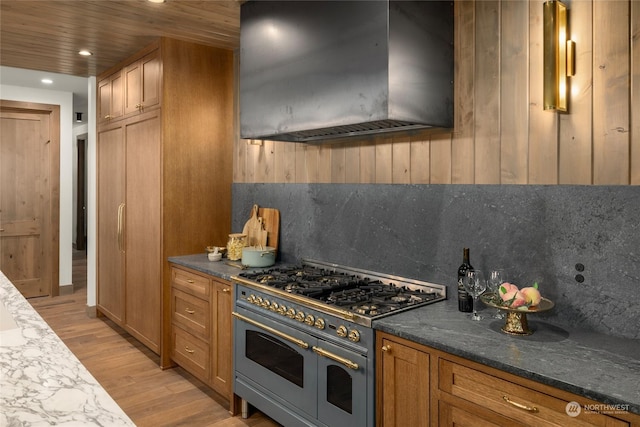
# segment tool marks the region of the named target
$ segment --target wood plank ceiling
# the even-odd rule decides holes
[[[34,1],[30,0],[0,0],[0,65],[87,77],[99,74],[147,45],[156,38],[162,36],[234,50],[239,46],[240,0],[167,0],[162,4],[151,3],[146,0],[99,0],[89,1],[67,0]],[[78,52],[83,49],[90,50],[94,54],[89,57],[80,56]]]

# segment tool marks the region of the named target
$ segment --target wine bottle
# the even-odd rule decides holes
[[[473,312],[473,301],[471,296],[465,289],[463,283],[463,279],[467,272],[468,271],[473,271],[473,268],[470,263],[469,258],[469,248],[463,248],[463,261],[458,270],[458,307],[459,311],[464,312]]]

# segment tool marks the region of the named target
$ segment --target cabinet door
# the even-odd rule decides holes
[[[160,114],[157,110],[149,114],[145,114],[135,121],[129,122],[125,127],[126,155],[126,188],[125,233],[126,262],[125,267],[126,289],[126,320],[127,330],[154,351],[158,353],[161,333],[161,299],[162,277],[161,248],[161,165]]]
[[[99,310],[121,326],[124,320],[124,231],[125,173],[124,169],[125,159],[125,151],[122,125],[100,130],[97,135],[97,275],[97,305]]]
[[[430,409],[429,402],[430,397],[429,388],[429,354],[388,339],[382,339],[382,344],[377,351],[378,361],[381,365],[377,372],[382,374],[381,386],[378,391],[379,395],[377,401],[380,407],[378,411],[379,425],[386,427],[401,426],[429,426]]]
[[[124,68],[124,114],[127,115],[140,113],[149,108],[158,105],[160,101],[160,83],[161,69],[160,64],[159,51],[157,50]]]
[[[121,72],[118,72],[102,80],[98,84],[98,88],[97,95],[98,99],[97,104],[97,116],[99,124],[106,123],[112,120],[122,117],[123,113],[123,81]]]
[[[230,396],[232,389],[232,320],[231,316],[232,306],[232,300],[231,283],[216,279],[212,279],[212,314],[213,318],[212,337],[212,385],[219,393],[225,396]]]

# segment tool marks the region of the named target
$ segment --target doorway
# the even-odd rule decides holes
[[[77,185],[76,190],[76,228],[75,230],[76,238],[73,246],[76,251],[85,251],[86,249],[87,236],[86,229],[86,137],[82,136],[77,138],[77,172],[76,181]]]
[[[59,232],[60,120],[60,107],[56,105],[0,100],[0,268],[25,297],[54,296],[59,295]]]

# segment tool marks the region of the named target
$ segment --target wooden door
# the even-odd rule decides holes
[[[126,326],[128,331],[155,352],[159,354],[161,330],[161,300],[162,278],[161,245],[161,167],[160,110],[138,116],[135,121],[128,121],[125,127],[126,155],[126,206],[125,210],[126,286]]]
[[[25,297],[32,297],[58,294],[58,274],[59,240],[58,235],[59,213],[59,106],[53,106],[6,101],[1,102],[0,117],[0,268]]]
[[[430,426],[429,354],[409,346],[383,338],[378,340],[378,365],[376,374],[380,379],[377,394],[379,425],[387,427],[400,426]]]
[[[159,50],[155,50],[141,59],[128,66],[124,70],[124,114],[127,115],[144,112],[145,108],[149,108],[158,105],[160,101],[160,82],[161,70],[159,54]]]
[[[122,125],[115,125],[98,131],[97,138],[97,212],[97,307],[104,314],[120,325],[124,323],[124,246],[125,184],[125,144]]]
[[[214,389],[224,396],[229,396],[232,400],[232,380],[233,376],[232,367],[232,349],[233,345],[232,332],[232,320],[231,315],[233,303],[231,292],[232,286],[230,282],[222,281],[214,278],[212,281],[212,296],[211,300],[212,314],[212,335],[211,346],[212,350],[211,381]]]
[[[122,73],[118,72],[98,82],[97,97],[97,118],[98,123],[107,123],[112,120],[120,118],[123,114],[123,90]]]

